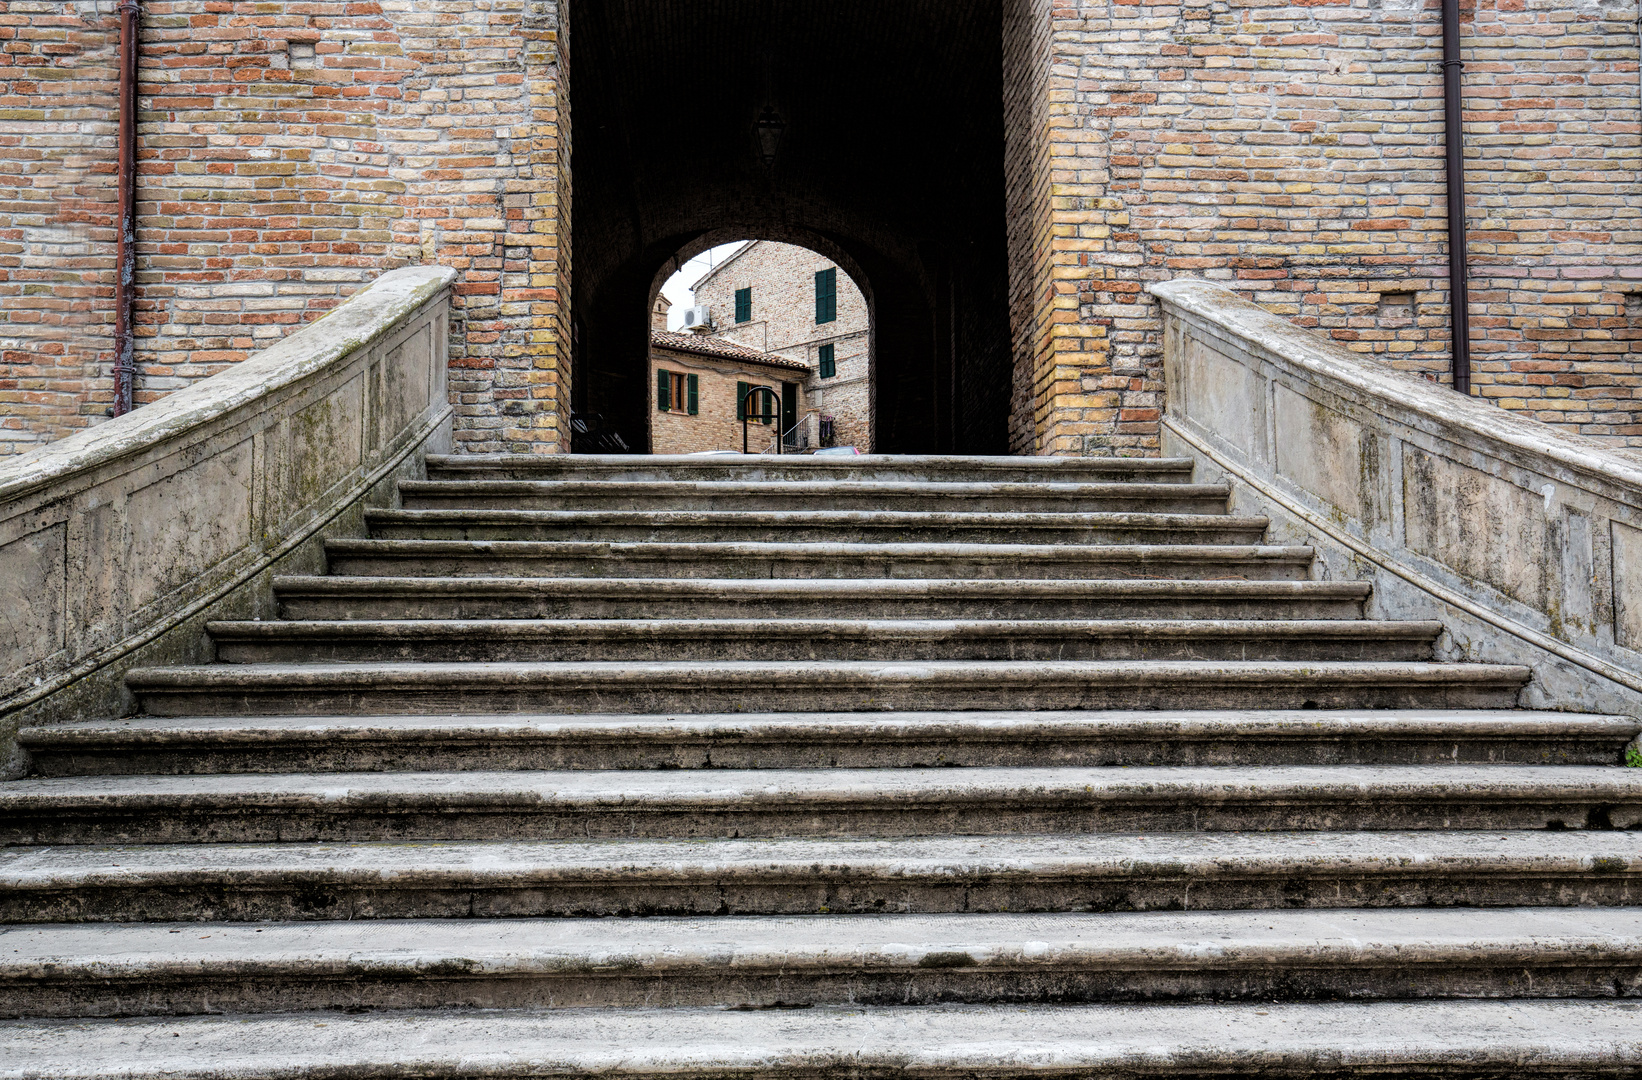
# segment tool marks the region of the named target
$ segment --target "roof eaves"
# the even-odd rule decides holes
[[[684,337],[676,332],[653,331],[651,342],[652,348],[733,362],[754,364],[786,370],[810,372],[810,366],[804,362],[776,354],[766,353],[720,339],[712,339],[718,345],[699,345],[687,340],[678,340]]]

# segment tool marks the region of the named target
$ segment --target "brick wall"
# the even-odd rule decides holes
[[[1020,452],[1154,454],[1162,399],[1157,312],[1140,291],[1146,281],[1186,274],[1221,279],[1271,308],[1397,366],[1446,379],[1448,345],[1437,0],[1194,0],[1184,5],[1108,0],[1007,0],[1003,27],[1011,319],[1016,375],[1010,407],[1011,447]],[[462,271],[451,353],[458,445],[468,450],[564,450],[568,391],[569,34],[552,0],[151,0],[145,5],[140,113],[138,399],[146,402],[228,365],[335,305],[377,272],[408,263],[439,260]],[[1465,9],[1464,37],[1476,392],[1492,401],[1586,433],[1642,446],[1633,344],[1642,333],[1642,160],[1636,0],[1481,0]],[[100,421],[110,397],[115,0],[0,0],[0,453],[15,452]],[[813,338],[770,339],[769,348],[807,348]]]
[[[1637,3],[1498,0],[1477,6],[1466,49],[1468,176],[1473,338],[1477,392],[1499,404],[1589,434],[1642,446],[1642,419],[1635,399],[1642,374],[1634,343],[1642,336],[1642,318],[1627,318],[1626,297],[1642,286],[1642,207]],[[1407,349],[1398,366],[1432,369],[1429,347],[1420,350],[1421,331],[1411,331],[1416,347],[1392,340],[1382,326],[1372,349]],[[1351,341],[1350,311],[1317,311],[1318,323]]]
[[[459,448],[476,450],[563,449],[558,403],[567,396],[557,344],[567,338],[559,277],[569,267],[558,219],[568,194],[557,181],[567,171],[568,145],[559,135],[562,30],[545,0],[150,0],[144,5],[139,112],[137,400],[145,403],[232,364],[326,311],[386,269],[424,261],[460,270],[453,332],[451,385]],[[7,301],[0,392],[29,399],[6,407],[5,426],[52,439],[98,419],[108,399],[112,242],[105,205],[113,202],[114,0],[67,5],[0,0],[9,47],[0,63],[28,75],[8,83],[0,137],[8,142],[5,201],[0,214],[4,286],[29,295],[19,306]],[[27,449],[14,435],[0,449]]]
[[[494,446],[521,452],[570,452],[571,350],[570,277],[572,266],[570,211],[572,196],[570,96],[570,31],[557,0],[524,0],[524,17],[518,33],[524,45],[524,85],[530,109],[528,141],[518,140],[518,174],[504,184],[506,255],[501,314],[509,329],[499,361],[505,383],[524,390],[505,411],[508,418],[496,437],[466,439],[463,448],[482,453]],[[481,388],[476,400],[480,414],[504,411],[488,405]]]
[[[112,0],[0,0],[0,455],[26,451],[96,422],[111,401],[114,233],[118,21]]]
[[[651,453],[682,454],[713,450],[742,450],[742,425],[736,418],[737,382],[769,386],[779,394],[782,382],[803,380],[802,372],[785,372],[758,365],[737,363],[669,349],[652,349],[649,385],[651,424]],[[698,381],[698,414],[689,416],[676,401],[666,413],[659,410],[657,399],[657,370],[697,375]],[[748,423],[748,448],[756,453],[773,438],[776,424]]]
[[[1056,26],[1049,0],[1003,0],[1003,48],[1005,145],[1006,239],[1010,271],[1009,307],[1013,369],[1009,422],[1009,451],[1025,455],[1061,441],[1046,429],[1056,391],[1062,396],[1077,392],[1081,371],[1076,365],[1061,373],[1064,384],[1057,388],[1056,347],[1063,343],[1051,335],[1057,320],[1065,325],[1075,302],[1072,283],[1058,280],[1054,260],[1061,247],[1055,240],[1049,155],[1051,145],[1051,44]],[[1063,130],[1069,121],[1069,102],[1061,101],[1054,107]],[[1068,256],[1058,274],[1063,279],[1076,271],[1076,261]],[[1078,432],[1065,439],[1082,448]],[[1054,298],[1057,288],[1067,298],[1058,304]],[[1062,84],[1056,91],[1064,98],[1069,90]]]
[[[871,446],[870,320],[867,299],[854,281],[828,258],[800,246],[758,240],[696,284],[694,303],[708,306],[717,337],[803,361],[815,372],[804,383],[803,407],[834,418],[836,445]],[[815,271],[837,268],[835,321],[815,323]],[[752,288],[752,319],[736,324],[734,294],[741,288]],[[833,347],[838,374],[826,380],[819,377],[819,348],[830,343]]]
[[[1036,411],[1032,441],[1042,452],[1155,453],[1160,390],[1156,309],[1138,292],[1144,281],[1189,274],[1219,279],[1282,314],[1397,366],[1447,381],[1448,323],[1441,130],[1440,23],[1437,5],[1400,0],[1158,5],[1082,0],[1049,10],[1024,2],[1020,42],[1047,31],[1054,58],[1043,88],[1013,79],[1016,117],[1047,113],[1048,162],[1016,153],[1011,191],[1034,193],[1028,207],[1050,205],[1028,251],[1016,246],[1017,266],[1032,265],[1030,317],[1015,332],[1040,334],[1031,358]],[[1585,433],[1642,445],[1633,398],[1640,371],[1630,352],[1642,312],[1626,317],[1625,296],[1642,277],[1639,255],[1637,5],[1599,0],[1485,0],[1463,14],[1475,384],[1481,396]],[[1412,310],[1381,298],[1412,292]],[[1075,318],[1066,313],[1068,289],[1076,289]]]

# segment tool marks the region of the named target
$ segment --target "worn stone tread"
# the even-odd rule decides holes
[[[668,496],[682,500],[697,495],[755,496],[769,494],[825,497],[846,495],[926,498],[1024,497],[1065,500],[1084,498],[1225,498],[1231,491],[1229,483],[1086,482],[1082,481],[995,482],[821,480],[795,481],[745,480],[690,480],[488,479],[466,478],[459,480],[398,480],[398,489],[406,495],[528,495],[586,497],[633,495]]]
[[[1059,543],[1078,542],[1202,542],[1243,544],[1258,543],[1264,536],[1270,520],[1217,513],[1080,512],[972,512],[901,510],[710,510],[366,509],[363,520],[373,535],[436,539],[691,540],[868,540]]]
[[[1124,561],[1163,558],[1208,561],[1231,559],[1272,559],[1313,561],[1316,549],[1306,545],[1262,544],[1108,544],[1094,548],[1081,544],[998,544],[978,543],[725,541],[589,541],[382,539],[357,537],[334,537],[325,539],[326,550],[348,553],[398,552],[403,553],[466,553],[556,556],[653,556],[682,560],[693,556],[776,557],[806,560],[829,556],[961,559],[968,557],[1023,561],[1040,559]]]
[[[0,838],[10,843],[77,843],[328,840],[711,836],[879,836],[1153,831],[1590,828],[1600,830],[1642,828],[1642,770],[1569,766],[1259,766],[1046,768],[412,772],[92,776],[27,779],[0,787]]]
[[[983,604],[988,601],[1009,604],[1075,604],[1080,601],[1142,604],[1169,601],[1362,602],[1372,589],[1366,581],[1276,581],[1237,579],[1116,578],[1075,581],[1034,578],[675,578],[517,578],[513,576],[464,576],[460,578],[420,578],[416,576],[354,576],[350,574],[282,574],[274,579],[274,594],[285,603],[302,597],[356,599],[403,597],[410,599],[502,599],[543,597],[555,601],[615,601],[639,604],[690,602],[776,606],[772,611],[805,604],[878,604],[906,619],[896,608],[919,604]]]
[[[867,525],[888,528],[961,527],[993,528],[1026,532],[1049,529],[1102,528],[1263,532],[1269,524],[1268,518],[1219,514],[1124,512],[947,512],[875,510],[730,510],[620,510],[598,509],[542,510],[468,509],[366,509],[366,523],[414,524],[419,523],[529,524],[586,523],[614,526],[719,526],[728,528],[750,526],[848,528]]]
[[[760,512],[780,510],[1056,513],[1060,512],[1129,511],[1180,513],[1223,513],[1230,493],[1229,484],[1152,483],[1137,481],[1110,483],[971,483],[854,481],[761,481],[483,480],[400,480],[397,488],[406,509],[578,509],[707,511],[730,510]]]
[[[646,578],[415,578],[353,574],[280,574],[273,579],[275,593],[364,593],[378,589],[414,589],[423,593],[484,594],[529,591],[608,596],[772,596],[781,599],[804,596],[883,596],[898,599],[926,596],[978,597],[1017,596],[1137,596],[1145,599],[1172,596],[1324,596],[1364,599],[1374,587],[1364,581],[1203,581],[1199,579],[1141,578],[1089,579],[1082,581],[1046,581],[1040,578],[681,578],[673,582]]]
[[[298,716],[139,717],[75,721],[20,729],[19,742],[31,749],[69,749],[95,746],[214,742],[259,745],[284,741],[335,742],[459,738],[485,741],[586,738],[674,740],[722,737],[734,741],[840,735],[862,739],[940,743],[960,739],[1009,743],[1023,738],[1217,740],[1274,736],[1286,738],[1429,739],[1440,743],[1469,738],[1585,737],[1620,745],[1642,732],[1642,720],[1626,716],[1525,710],[1431,710],[1280,710],[891,712],[870,714],[795,712],[651,716],[628,714],[570,716],[521,714],[457,717],[401,715],[326,717]]]
[[[1072,480],[1048,480],[1031,482],[842,480],[821,478],[800,481],[727,479],[719,480],[503,479],[465,477],[459,480],[403,479],[396,482],[401,490],[450,492],[553,492],[576,493],[640,492],[682,495],[699,492],[751,493],[790,492],[944,495],[1004,494],[1067,496],[1109,493],[1143,496],[1151,493],[1225,495],[1231,491],[1229,483],[1129,482],[1107,482]]]
[[[280,575],[273,580],[276,595],[340,595],[401,594],[473,596],[536,593],[565,596],[703,599],[770,599],[784,602],[812,598],[830,599],[863,598],[899,602],[923,598],[962,600],[1007,599],[1130,598],[1152,600],[1179,597],[1204,598],[1330,598],[1360,600],[1368,596],[1372,586],[1367,582],[1292,580],[1095,579],[1070,581],[1035,579],[870,579],[752,578],[655,580],[646,578],[436,577],[339,575]]]
[[[1487,952],[1540,960],[1606,953],[1642,964],[1642,910],[1631,908],[1525,908],[1493,910],[1206,912],[800,916],[737,920],[690,918],[399,921],[182,924],[153,923],[0,925],[0,982],[85,977],[115,979],[230,971],[243,965],[319,975],[354,974],[380,968],[413,974],[456,959],[471,972],[492,970],[593,972],[629,968],[690,971],[713,965],[788,970],[803,966],[837,970],[933,967],[928,958],[941,957],[944,966],[1127,965],[1188,967],[1203,964],[1449,963]],[[967,963],[947,960],[954,952],[967,955]]]
[[[773,677],[823,683],[849,678],[879,680],[909,679],[924,682],[940,678],[987,685],[1015,682],[1211,683],[1374,682],[1385,680],[1440,684],[1526,683],[1532,672],[1520,665],[1363,662],[1293,663],[1286,662],[1090,661],[994,662],[979,666],[964,662],[895,663],[837,661],[825,665],[782,662],[732,661],[684,665],[659,662],[287,664],[182,666],[132,669],[128,680],[133,687],[346,685],[545,684],[556,682],[620,681],[700,683],[712,678],[756,686]]]
[[[0,849],[0,907],[7,921],[152,920],[158,918],[242,918],[255,911],[286,918],[354,918],[429,915],[715,914],[880,911],[1122,910],[1175,909],[1246,907],[1442,906],[1431,892],[1474,906],[1634,904],[1642,884],[1642,842],[1634,833],[1479,832],[1289,833],[793,839],[487,841],[330,844],[71,846]]]
[[[333,566],[366,560],[394,563],[436,562],[441,574],[502,574],[491,567],[551,564],[556,577],[569,567],[586,567],[590,576],[705,577],[888,577],[976,577],[982,569],[996,567],[995,577],[1018,578],[1056,573],[1095,575],[1233,577],[1251,572],[1292,574],[1304,578],[1315,558],[1314,548],[1293,545],[1137,544],[959,544],[791,542],[619,542],[597,541],[369,539],[331,538],[324,544]]]
[[[1251,579],[1120,578],[1072,580],[1045,578],[701,578],[352,575],[281,575],[273,583],[281,615],[287,619],[554,618],[747,618],[1004,619],[1081,618],[1360,619],[1371,586],[1363,582]]]
[[[752,919],[699,918],[370,920],[256,923],[69,923],[0,926],[0,1011],[15,1017],[181,1014],[228,1010],[277,1012],[319,1007],[542,1007],[737,1004],[768,1008],[774,1004],[1184,1000],[1207,990],[1224,1000],[1291,998],[1626,997],[1642,995],[1642,911],[1631,907],[1412,910],[776,916]]]
[[[934,660],[1108,660],[1175,659],[1244,660],[1428,660],[1443,625],[1437,622],[1376,620],[1058,619],[790,619],[754,618],[590,619],[309,619],[209,622],[207,628],[224,662],[420,660],[509,661],[741,659]]]
[[[710,476],[732,477],[745,480],[786,480],[890,478],[912,480],[967,478],[987,480],[1010,474],[1034,480],[1095,476],[1155,477],[1160,475],[1190,477],[1196,466],[1193,458],[1091,457],[944,455],[861,455],[847,456],[779,455],[712,456],[680,455],[635,455],[429,454],[425,460],[430,475],[443,474],[474,479],[585,475],[599,477],[670,480]]]
[[[530,619],[306,620],[212,621],[206,629],[214,638],[271,639],[388,638],[466,639],[478,634],[489,638],[601,640],[634,637],[664,637],[669,639],[878,638],[909,641],[975,638],[1105,638],[1158,640],[1275,637],[1303,639],[1433,639],[1443,630],[1440,622],[1377,620],[1057,619],[1027,620],[887,619]]]
[[[1314,707],[1508,707],[1530,676],[1529,668],[1511,665],[1376,661],[793,661],[717,661],[268,663],[132,669],[125,680],[151,715],[176,715],[229,710],[260,713],[381,712],[390,700],[397,711],[459,713],[515,711],[531,706],[567,712],[652,711],[718,712],[750,706],[880,711],[913,708],[1106,708],[1145,704],[1291,708],[1310,701]]]
[[[1022,455],[861,453],[853,455],[773,454],[720,455],[684,454],[581,454],[553,456],[501,453],[429,453],[426,458],[428,468],[472,472],[498,467],[527,468],[533,472],[556,473],[619,468],[658,467],[732,471],[757,475],[768,470],[794,468],[809,473],[847,472],[864,469],[890,468],[923,477],[951,469],[1024,470],[1044,474],[1091,471],[1192,471],[1196,463],[1193,457],[1109,456],[1042,456]]]
[[[619,807],[743,804],[927,803],[1045,799],[1096,805],[1105,800],[1139,799],[1160,802],[1194,797],[1206,803],[1247,796],[1298,803],[1342,798],[1423,800],[1471,796],[1510,798],[1597,797],[1628,801],[1642,798],[1642,770],[1572,766],[1397,766],[1069,767],[747,770],[592,770],[483,772],[159,775],[34,778],[0,784],[0,811],[174,804],[321,805],[466,801],[474,805],[597,805]]]
[[[1163,874],[1186,876],[1281,875],[1320,868],[1366,873],[1436,873],[1454,869],[1497,874],[1540,870],[1642,875],[1642,837],[1626,832],[1465,831],[1445,832],[1349,832],[1032,835],[987,837],[693,839],[423,842],[388,844],[54,846],[0,849],[0,886],[9,889],[58,889],[83,885],[182,884],[204,878],[279,886],[290,874],[306,881],[530,884],[595,879],[664,882],[678,878],[805,880],[818,873],[898,880]]]
[[[1632,1076],[1642,1067],[1642,1004],[1634,1002],[1517,1000],[1306,1004],[1250,1003],[1167,1005],[835,1007],[749,1012],[713,1008],[447,1012],[311,1013],[105,1020],[0,1022],[0,1076],[8,1080],[300,1080],[342,1077],[431,1078],[593,1077],[694,1080],[729,1076],[804,1077],[1099,1077],[1117,1080],[1193,1077],[1440,1077],[1451,1080],[1533,1076],[1537,1080]]]
[[[1614,764],[1642,724],[1630,717],[1504,710],[1036,712],[1002,711],[945,713],[758,713],[678,715],[270,716],[141,717],[24,728],[17,737],[43,775],[95,773],[571,768],[790,768],[839,766],[1119,764],[1472,764],[1480,763]]]

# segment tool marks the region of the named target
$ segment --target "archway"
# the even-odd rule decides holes
[[[746,437],[739,397],[755,386],[766,386],[782,397],[780,440],[788,453],[832,447],[873,448],[873,293],[847,258],[763,238],[746,238],[709,249],[712,261],[686,256],[679,270],[669,275],[671,262],[657,273],[652,292],[654,303],[665,289],[670,307],[649,307],[644,314],[651,324],[651,381],[657,388],[649,413],[651,453],[673,453],[739,449]],[[664,371],[674,380],[693,380],[683,413],[660,389]],[[773,448],[773,432],[763,431],[761,446]]]
[[[634,449],[646,446],[647,335],[632,313],[644,309],[658,278],[698,251],[728,239],[761,237],[822,251],[871,289],[877,369],[875,449],[887,452],[1005,452],[1011,378],[1005,226],[1001,13],[997,0],[799,5],[760,0],[728,0],[709,9],[681,0],[572,0],[567,4],[575,189],[572,199],[573,402],[579,416],[596,415]]]

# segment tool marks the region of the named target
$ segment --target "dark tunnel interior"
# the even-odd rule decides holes
[[[647,307],[655,287],[681,261],[717,242],[766,238],[803,245],[835,259],[866,291],[873,318],[874,450],[893,453],[1005,453],[1010,381],[1001,36],[999,0],[822,3],[815,0],[569,0],[566,19],[572,165],[572,404],[582,428],[572,448],[585,452],[613,432],[635,452],[648,449]],[[772,161],[757,130],[761,119],[780,132]]]

